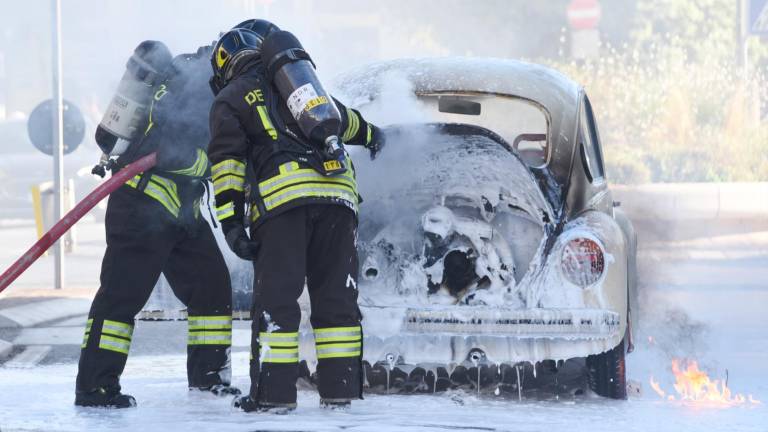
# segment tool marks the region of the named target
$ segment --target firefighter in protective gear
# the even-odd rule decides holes
[[[147,301],[160,274],[164,274],[176,296],[188,307],[188,387],[223,395],[236,395],[240,392],[230,385],[230,357],[232,318],[231,306],[232,296],[228,269],[208,224],[200,213],[200,203],[211,168],[206,153],[209,136],[206,120],[212,97],[208,88],[210,47],[203,47],[197,53],[177,56],[172,63],[163,82],[156,86],[143,132],[117,161],[118,168],[152,152],[158,152],[156,167],[133,178],[110,196],[105,221],[107,244],[101,272],[101,285],[91,306],[81,352],[76,388],[76,406],[135,407],[135,398],[121,393],[119,380],[127,359],[134,329],[134,318]]]
[[[246,29],[236,29],[224,34],[214,49],[212,63],[216,79],[223,85],[214,101],[210,116],[211,140],[209,148],[218,217],[230,247],[241,258],[254,261],[255,274],[250,373],[251,387],[249,395],[236,399],[234,405],[246,411],[291,410],[296,406],[296,382],[299,372],[299,328],[301,311],[297,301],[306,283],[311,301],[311,317],[317,356],[317,381],[322,404],[326,406],[345,406],[362,394],[361,366],[362,342],[361,316],[357,303],[358,260],[355,242],[359,198],[352,164],[347,156],[348,170],[334,177],[323,174],[321,147],[304,136],[274,84],[266,80],[265,67],[260,57],[261,43],[269,34],[254,34]],[[364,120],[360,113],[332,99],[342,114],[340,137],[348,145],[364,145],[374,153],[382,142],[379,129]],[[250,237],[246,232],[246,224],[250,224]]]

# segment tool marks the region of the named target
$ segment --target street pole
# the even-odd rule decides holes
[[[745,78],[747,78],[749,73],[748,40],[749,36],[749,0],[739,0],[739,25],[739,61]]]
[[[52,78],[53,102],[52,137],[54,188],[54,202],[53,217],[54,221],[60,221],[63,215],[63,107],[62,84],[61,37],[61,0],[51,0],[52,30]],[[58,240],[54,246],[54,289],[63,289],[64,269],[64,258],[62,241]]]

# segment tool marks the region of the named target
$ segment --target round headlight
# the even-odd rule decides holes
[[[605,258],[603,249],[599,243],[589,238],[576,238],[569,241],[563,248],[561,258],[561,264],[562,272],[566,279],[575,285],[585,288],[597,282],[602,275],[605,269]]]

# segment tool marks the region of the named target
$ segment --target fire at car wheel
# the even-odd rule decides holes
[[[586,362],[589,386],[592,391],[601,396],[616,399],[627,399],[626,382],[625,355],[625,338],[617,346],[610,350],[600,354],[588,356]]]

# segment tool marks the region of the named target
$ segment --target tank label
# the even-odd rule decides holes
[[[288,107],[295,119],[298,120],[302,112],[307,111],[317,106],[328,102],[326,96],[319,96],[311,83],[307,83],[297,89],[288,97],[287,102]]]
[[[106,114],[102,120],[101,126],[111,133],[123,139],[131,139],[136,131],[136,117],[144,112],[144,106],[134,101],[116,94],[107,109]]]

